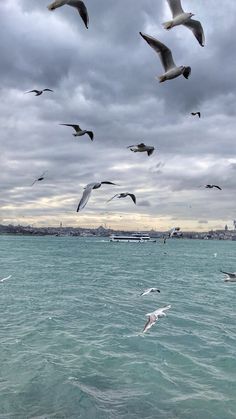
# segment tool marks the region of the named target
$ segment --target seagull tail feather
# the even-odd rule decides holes
[[[165,22],[162,24],[163,26],[166,30],[170,30],[172,27],[173,21],[169,21]]]
[[[157,81],[158,79],[160,84],[161,83],[165,81],[166,79],[167,78],[163,75],[161,76],[156,77]]]

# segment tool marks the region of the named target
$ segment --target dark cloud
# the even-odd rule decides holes
[[[90,25],[87,31],[75,9],[65,6],[52,13],[47,10],[48,0],[7,0],[0,3],[1,61],[0,72],[1,81],[0,100],[1,151],[0,160],[2,170],[1,193],[2,218],[24,216],[48,224],[61,213],[69,222],[78,223],[78,216],[73,212],[85,185],[92,181],[108,180],[115,181],[121,185],[116,191],[132,190],[136,194],[139,205],[134,209],[126,199],[107,207],[105,202],[114,191],[105,187],[94,194],[79,220],[90,223],[98,222],[101,212],[108,211],[111,220],[120,220],[118,213],[133,215],[133,221],[143,223],[143,217],[166,219],[173,217],[197,223],[199,219],[228,221],[235,218],[235,181],[232,175],[236,165],[235,118],[235,46],[233,42],[235,31],[234,19],[236,8],[234,0],[228,0],[216,9],[214,0],[194,2],[183,1],[185,10],[191,9],[202,22],[206,33],[206,48],[201,48],[190,31],[182,27],[166,32],[160,24],[170,16],[165,0],[118,1],[112,0],[86,1],[90,17]],[[139,30],[155,36],[172,49],[176,63],[190,65],[193,71],[188,81],[183,78],[160,84],[154,78],[163,72],[158,57],[140,36]],[[60,123],[78,123],[84,128],[93,130],[96,136],[93,143],[84,137],[75,140],[69,128],[59,126]],[[155,153],[150,157],[142,153],[131,153],[126,147],[141,141],[155,146]],[[55,92],[37,97],[23,94],[28,89],[51,87]],[[198,187],[207,183],[219,183],[223,189],[222,193]],[[32,180],[47,169],[47,175],[43,182],[30,187]],[[201,111],[202,119],[192,118],[190,113],[196,109]]]

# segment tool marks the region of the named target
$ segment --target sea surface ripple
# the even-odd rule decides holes
[[[0,284],[0,419],[47,419],[51,418],[90,419],[236,419],[236,316],[235,312],[236,284],[224,283],[220,269],[236,271],[236,242],[188,240],[168,240],[165,246],[161,240],[156,243],[114,243],[97,238],[0,236],[1,269],[0,278],[12,275],[10,279]],[[145,314],[169,303],[173,307],[145,335],[141,333],[146,320]],[[151,286],[158,287],[162,292],[140,297],[142,291]]]

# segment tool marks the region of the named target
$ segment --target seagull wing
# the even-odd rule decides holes
[[[151,292],[151,288],[147,288],[149,289],[146,289],[139,295],[142,296],[149,294]]]
[[[166,46],[156,39],[148,35],[144,34],[140,32],[140,34],[151,47],[158,53],[163,66],[166,72],[171,69],[176,67],[172,55],[171,50]]]
[[[153,148],[148,150],[147,153],[149,157],[152,153],[153,155],[154,150],[154,146]]]
[[[185,26],[191,30],[201,46],[204,47],[205,42],[205,38],[203,28],[200,22],[200,21],[189,19],[188,21],[183,24]]]
[[[35,90],[37,89],[25,92],[26,93],[32,93],[32,92],[37,94],[38,92],[39,94],[39,90]]]
[[[64,5],[67,4],[67,0],[55,0],[54,2],[47,6],[49,10],[55,10],[55,9]]]
[[[229,273],[221,270],[222,273],[229,276],[229,278],[236,278],[236,274],[234,273]]]
[[[127,196],[130,196],[134,203],[135,205],[136,203],[136,196],[133,194],[127,193]]]
[[[1,279],[0,282],[4,282],[4,281],[9,279],[13,276],[11,275],[10,275],[6,277]]]
[[[104,181],[100,183],[103,184],[107,184],[116,185],[116,186],[118,185],[114,183],[109,181]]]
[[[93,140],[94,135],[92,131],[86,131],[86,132],[89,136],[91,140],[92,142]]]
[[[220,190],[222,190],[222,188],[217,185],[212,185],[212,187],[214,187]]]
[[[121,194],[115,194],[112,198],[107,201],[107,203],[114,199],[116,197],[120,195]]]
[[[174,18],[179,15],[185,12],[184,11],[182,8],[181,3],[181,1],[179,0],[167,0],[169,6],[171,10],[173,18]]]
[[[47,89],[43,89],[43,91],[55,92],[53,90],[46,88]]]
[[[157,317],[166,316],[165,311],[171,308],[171,305],[167,305],[169,306],[166,306],[162,308],[160,308],[154,311],[153,314],[154,315]]]
[[[71,124],[59,124],[61,125],[73,127],[76,132],[82,131],[81,130],[81,129],[79,125]]]
[[[67,3],[67,4],[76,8],[77,8],[78,11],[87,29],[88,29],[89,19],[88,12],[86,7],[83,1],[77,0],[68,0]]]
[[[77,208],[77,212],[78,212],[85,207],[90,197],[94,184],[90,184],[85,187],[85,188],[81,199],[79,203]]]
[[[156,323],[157,319],[157,317],[152,313],[150,313],[149,317],[145,325],[144,326],[143,332],[145,333],[148,330]]]

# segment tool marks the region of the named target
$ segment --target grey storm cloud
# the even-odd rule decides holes
[[[38,215],[74,210],[86,184],[93,181],[111,180],[121,185],[116,189],[104,188],[96,192],[84,211],[94,215],[103,211],[132,213],[134,209],[127,200],[107,207],[105,201],[114,193],[129,190],[137,195],[136,214],[176,217],[191,220],[235,219],[235,187],[236,145],[234,134],[236,129],[235,108],[236,93],[235,84],[236,46],[232,41],[235,35],[235,21],[236,5],[234,0],[227,0],[216,8],[213,0],[190,1],[182,0],[185,9],[194,12],[203,24],[206,35],[206,46],[201,48],[189,30],[180,27],[165,31],[160,24],[171,16],[165,0],[118,1],[112,0],[86,1],[90,19],[89,30],[85,28],[77,12],[72,8],[66,6],[51,12],[47,11],[48,0],[7,0],[0,3],[1,76],[0,101],[1,162],[2,172],[0,201],[3,217],[7,211],[19,214],[25,212]],[[155,36],[171,48],[176,63],[190,65],[193,70],[188,81],[182,77],[160,85],[154,78],[163,72],[158,56],[139,35],[139,30]],[[95,136],[93,144],[86,136],[74,139],[71,128],[61,127],[59,123],[79,123],[82,128],[94,131]],[[133,153],[125,147],[142,141],[155,147],[155,153],[149,157],[143,153]],[[50,88],[55,91],[38,97],[24,92],[34,89]],[[221,184],[223,191],[209,191],[198,187],[207,183]],[[45,180],[30,187],[32,181],[46,170]],[[201,110],[201,120],[191,117],[191,112]]]

